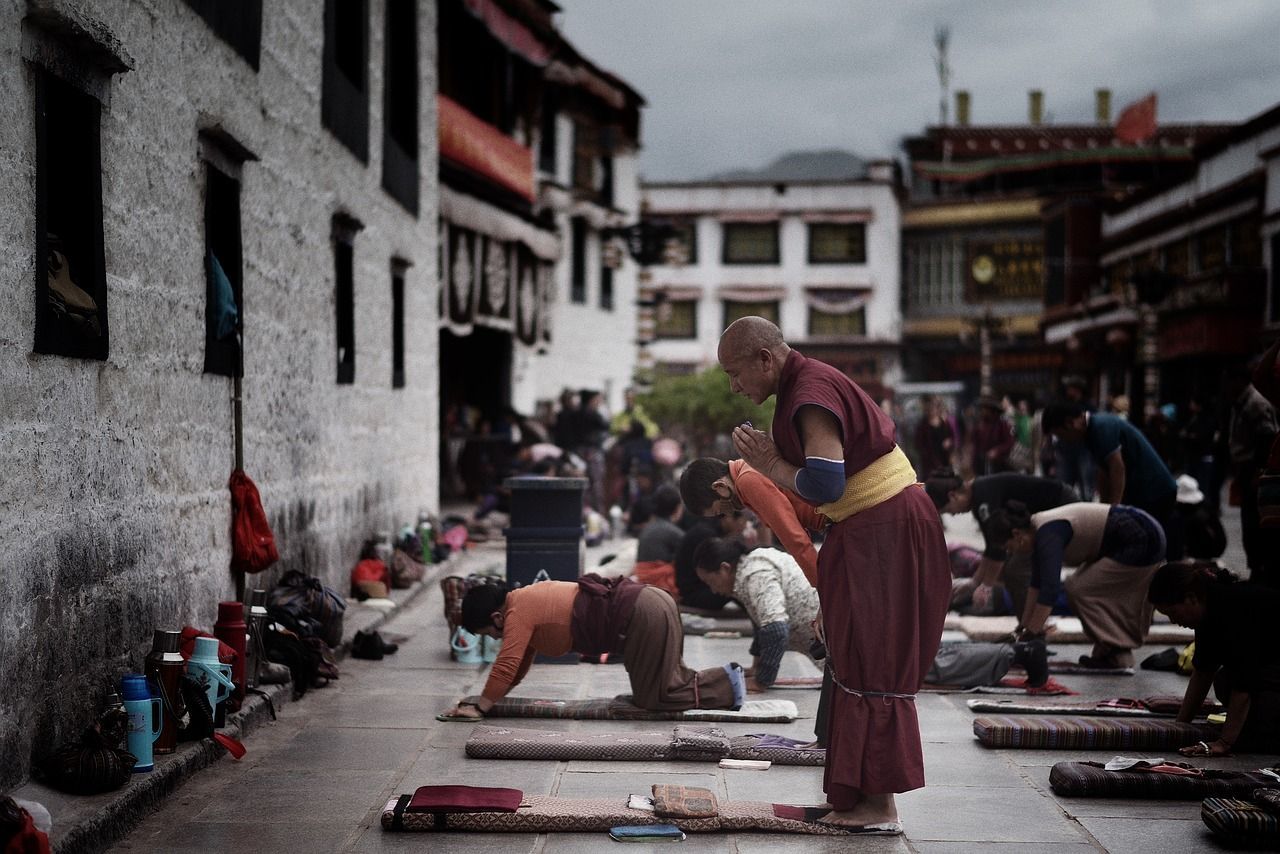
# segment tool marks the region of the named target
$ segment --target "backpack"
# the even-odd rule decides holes
[[[232,474],[228,484],[231,494],[232,518],[231,524],[232,546],[232,570],[248,573],[259,572],[269,567],[279,559],[278,551],[255,484],[242,469],[236,469]]]
[[[280,582],[268,595],[268,610],[273,614],[290,618],[295,625],[289,627],[305,637],[314,634],[331,647],[336,647],[341,643],[343,631],[343,616],[346,606],[344,598],[331,588],[325,587],[317,577],[307,575],[298,570],[290,570],[281,578]]]

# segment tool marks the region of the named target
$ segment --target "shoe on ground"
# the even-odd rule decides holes
[[[1078,663],[1085,668],[1096,669],[1118,669],[1126,666],[1121,664],[1118,659],[1112,656],[1099,656],[1081,655],[1078,660]]]
[[[1014,655],[1012,661],[1026,669],[1029,686],[1035,688],[1041,687],[1047,682],[1049,677],[1047,648],[1043,638],[1034,638],[1013,644]]]
[[[382,639],[375,631],[361,630],[355,634],[351,644],[351,654],[353,658],[368,660],[381,660],[385,653]]]
[[[259,663],[258,678],[258,684],[283,684],[290,681],[291,675],[289,668],[285,664],[264,660]]]

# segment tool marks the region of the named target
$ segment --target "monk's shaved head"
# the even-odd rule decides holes
[[[764,350],[768,350],[779,356],[784,356],[787,348],[780,330],[774,323],[757,316],[748,316],[739,319],[731,324],[722,334],[719,345],[719,349],[722,363],[725,357],[734,358]]]

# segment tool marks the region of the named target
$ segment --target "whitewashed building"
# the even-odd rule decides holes
[[[728,324],[742,316],[758,315],[777,322],[788,342],[807,354],[837,366],[880,400],[900,380],[900,227],[899,180],[894,162],[865,163],[850,157],[837,158],[835,175],[814,177],[812,158],[830,163],[831,156],[792,155],[760,173],[740,173],[705,181],[642,183],[642,207],[651,226],[675,228],[677,249],[647,271],[650,281],[642,287],[642,300],[653,305],[652,316],[641,319],[641,363],[656,375],[691,372],[716,363],[718,337]]]

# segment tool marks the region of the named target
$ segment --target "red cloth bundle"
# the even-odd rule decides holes
[[[463,813],[486,812],[515,812],[519,807],[523,797],[523,791],[515,789],[492,787],[479,787],[460,785],[419,786],[405,812],[452,812]]]

